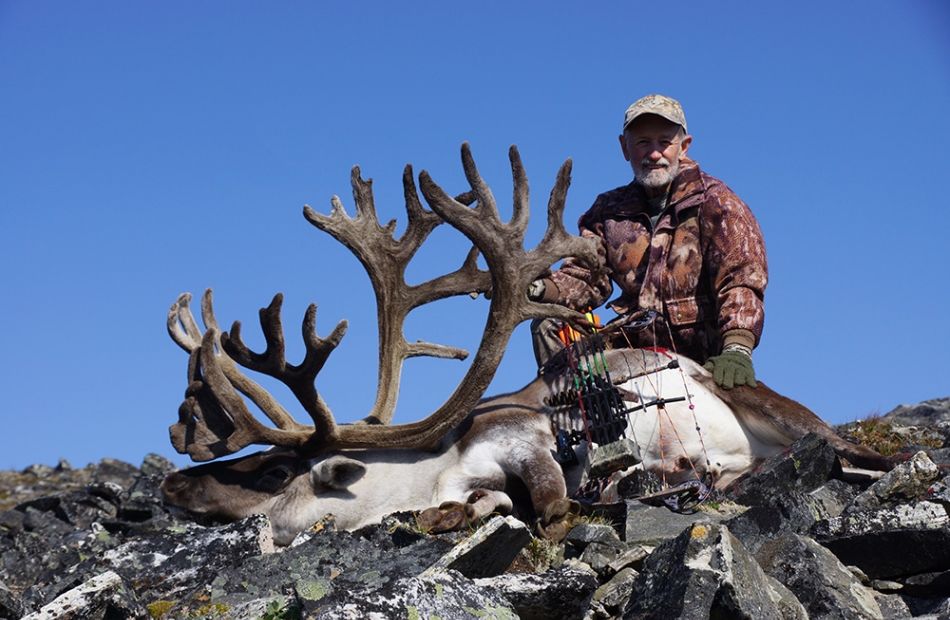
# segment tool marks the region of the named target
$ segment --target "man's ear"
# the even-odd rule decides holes
[[[679,158],[682,159],[686,154],[691,144],[692,140],[692,136],[688,134],[681,139],[680,145],[680,149]]]
[[[620,146],[625,160],[629,162],[630,160],[630,155],[628,152],[624,134],[621,134],[619,137]]]

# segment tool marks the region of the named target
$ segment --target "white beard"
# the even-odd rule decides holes
[[[670,185],[678,173],[679,161],[669,162],[664,158],[657,162],[653,162],[646,160],[642,161],[638,170],[635,170],[635,177],[638,183],[645,187],[653,189],[665,188]],[[662,168],[652,169],[644,169],[645,166],[657,164],[666,166]]]

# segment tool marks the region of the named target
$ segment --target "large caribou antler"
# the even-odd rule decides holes
[[[336,196],[329,217],[305,207],[306,219],[347,246],[366,268],[376,293],[379,320],[380,360],[377,400],[366,420],[384,424],[337,425],[314,385],[317,374],[346,331],[343,320],[325,340],[315,334],[316,306],[309,306],[302,326],[307,349],[304,361],[297,366],[286,363],[280,313],[281,295],[259,313],[267,347],[262,355],[249,350],[240,337],[240,323],[235,322],[230,332],[220,332],[212,310],[210,291],[206,292],[201,308],[206,331],[202,336],[189,308],[190,295],[181,295],[169,313],[168,328],[173,339],[189,353],[189,387],[179,412],[179,422],[170,428],[174,448],[196,460],[209,460],[254,444],[284,446],[308,453],[324,447],[432,447],[465,416],[484,394],[497,369],[514,328],[526,319],[549,317],[577,320],[582,317],[566,307],[529,301],[526,292],[530,283],[557,261],[572,256],[594,266],[598,264],[596,242],[567,234],[562,219],[570,178],[571,160],[561,166],[548,203],[547,229],[540,244],[529,252],[523,248],[529,213],[527,179],[516,147],[509,150],[514,186],[514,208],[511,222],[502,223],[493,195],[477,171],[468,143],[462,145],[462,162],[471,191],[452,199],[423,171],[420,175],[421,190],[433,211],[422,208],[409,166],[403,176],[409,224],[401,240],[393,237],[395,222],[379,226],[370,184],[354,169],[351,181],[357,208],[356,218],[349,218]],[[430,343],[407,343],[402,332],[405,317],[414,308],[439,299],[489,288],[493,293],[483,337],[468,371],[445,403],[423,420],[409,424],[389,426],[397,396],[402,363],[407,358],[421,355],[465,359],[465,350]],[[444,220],[461,232],[475,245],[460,269],[412,287],[405,282],[405,267],[431,231]],[[313,420],[313,426],[300,425],[265,390],[242,373],[236,364],[285,382]],[[278,428],[267,427],[254,418],[240,394],[246,395]],[[477,253],[483,254],[489,272],[477,269]]]

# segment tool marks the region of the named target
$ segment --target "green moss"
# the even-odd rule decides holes
[[[162,618],[175,606],[174,602],[166,600],[157,600],[147,605],[146,608],[150,617],[156,620]]]
[[[419,611],[417,607],[413,606],[407,606],[407,620],[422,620]]]

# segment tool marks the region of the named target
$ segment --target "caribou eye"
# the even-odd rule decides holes
[[[293,472],[287,466],[281,465],[272,468],[266,471],[257,479],[256,483],[257,489],[263,492],[274,493],[280,490],[291,479]]]

